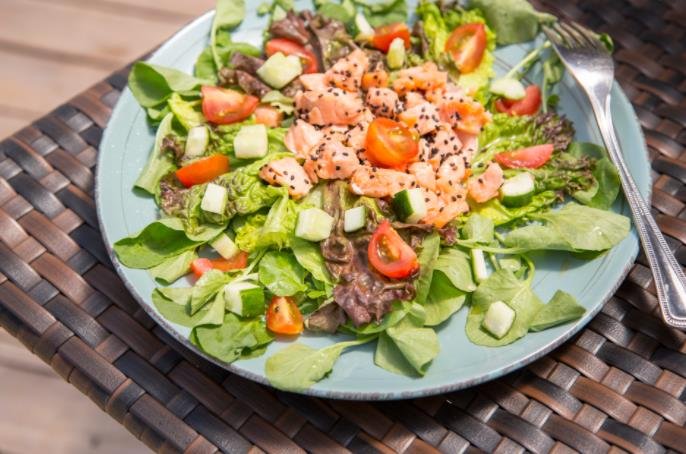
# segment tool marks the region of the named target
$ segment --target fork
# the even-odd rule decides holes
[[[550,25],[543,26],[543,30],[566,67],[586,93],[589,99],[604,142],[611,158],[618,170],[623,190],[630,207],[636,227],[653,274],[663,318],[668,325],[679,328],[686,328],[686,278],[678,262],[668,247],[664,238],[651,214],[649,206],[640,194],[623,158],[615,131],[610,111],[611,91],[614,79],[614,65],[610,54],[595,33],[575,22],[558,21]]]

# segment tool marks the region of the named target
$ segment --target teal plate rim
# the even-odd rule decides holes
[[[395,400],[429,396],[459,390],[492,380],[521,368],[542,357],[562,344],[580,331],[597,314],[616,291],[628,274],[638,254],[638,237],[632,227],[631,242],[623,246],[633,248],[615,281],[582,318],[553,340],[509,363],[504,364],[468,379],[460,379],[442,385],[418,388],[407,391],[341,391],[312,387],[298,392],[317,397],[350,400]],[[111,246],[118,238],[109,238],[102,200],[103,189],[101,185],[104,168],[102,164],[108,144],[116,133],[113,126],[127,102],[135,102],[127,86],[122,92],[103,133],[97,160],[95,183],[95,200],[99,227],[104,240],[106,250],[116,271],[127,289],[148,315],[174,339],[186,348],[210,362],[226,370],[248,379],[264,385],[271,386],[265,376],[240,367],[240,361],[233,363],[226,363],[209,356],[194,345],[168,321],[157,312],[129,279],[126,274],[127,268],[120,264]],[[149,56],[148,61],[154,61],[158,55],[169,51],[181,43],[185,34],[208,21],[215,15],[213,10],[198,17],[179,30]],[[612,98],[620,102],[629,115],[631,126],[635,128],[641,140],[639,147],[642,151],[641,160],[649,165],[649,158],[642,129],[632,106],[619,84],[615,81]],[[650,177],[647,172],[637,183],[642,194],[649,201],[651,193]],[[626,210],[626,200],[621,200],[622,211]],[[500,60],[496,64],[503,65]]]

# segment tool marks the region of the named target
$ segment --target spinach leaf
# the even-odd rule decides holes
[[[466,300],[466,293],[456,288],[444,273],[440,271],[434,271],[428,298],[424,306],[426,315],[424,325],[429,326],[435,326],[441,324],[462,307]]]
[[[499,45],[504,45],[523,42],[532,40],[538,33],[540,23],[554,22],[557,18],[549,14],[536,11],[530,3],[526,0],[470,0],[470,6],[481,10],[486,18],[488,23],[495,31]]]
[[[198,256],[194,250],[188,250],[176,256],[167,259],[155,266],[149,269],[149,272],[153,278],[164,284],[170,284],[188,273],[190,268],[191,262]]]
[[[194,127],[205,123],[206,121],[201,109],[201,100],[197,99],[192,101],[186,101],[177,93],[172,93],[167,102],[175,118],[183,128],[187,131]]]
[[[569,203],[559,210],[529,215],[533,219],[543,221],[545,225],[530,225],[513,230],[506,236],[504,243],[507,247],[516,248],[521,251],[534,250],[561,250],[574,252],[593,251],[604,251],[610,249],[624,239],[629,232],[630,222],[628,218],[612,212],[584,206],[573,203]]]
[[[425,303],[430,290],[434,266],[439,255],[440,245],[440,237],[436,231],[424,238],[421,246],[421,250],[418,256],[418,260],[420,265],[419,276],[415,282],[416,293],[414,301],[421,305]]]
[[[330,373],[335,363],[343,351],[347,348],[371,341],[374,337],[337,343],[317,350],[303,344],[297,343],[290,345],[268,358],[265,364],[265,374],[270,383],[275,387],[283,390],[296,391],[307,389]]]
[[[490,218],[477,214],[473,214],[468,217],[467,220],[462,228],[462,233],[465,238],[479,243],[488,244],[492,242],[494,238],[494,223]]]
[[[135,182],[134,186],[154,195],[158,192],[160,180],[172,171],[176,169],[173,158],[170,154],[162,151],[162,143],[164,138],[172,132],[172,126],[173,114],[167,114],[162,120],[157,130],[154,145],[148,161]]]
[[[379,367],[393,373],[410,377],[418,377],[419,375],[412,365],[408,361],[395,343],[385,331],[379,334],[374,356],[374,363]]]
[[[389,24],[399,22],[407,23],[408,13],[408,8],[405,0],[384,0],[380,1],[352,0],[357,4],[361,6],[365,16],[372,27],[378,27]]]
[[[168,320],[183,326],[192,327],[200,325],[219,325],[223,323],[225,308],[225,303],[222,295],[217,295],[211,304],[207,304],[191,316],[189,307],[192,290],[192,288],[158,288],[153,291],[152,298],[153,304],[162,315]]]
[[[562,324],[578,319],[585,313],[585,308],[577,303],[576,299],[571,295],[565,292],[558,290],[551,299],[534,317],[529,328],[530,331],[540,331]]]
[[[617,169],[612,163],[607,155],[607,151],[602,147],[595,144],[582,142],[573,142],[570,146],[568,152],[572,156],[579,158],[588,157],[595,160],[592,172],[595,184],[590,188],[572,193],[573,197],[585,205],[601,209],[609,209],[617,198],[621,185]]]
[[[222,68],[222,63],[217,43],[217,33],[221,30],[229,30],[239,25],[245,17],[245,0],[217,0],[215,14],[210,33],[210,44],[214,61],[217,68]]]
[[[434,270],[442,272],[448,279],[454,287],[465,292],[471,292],[475,290],[476,286],[472,277],[471,264],[469,257],[464,251],[454,248],[444,248],[436,260]]]
[[[491,274],[486,280],[482,282],[472,296],[472,304],[467,318],[466,333],[469,338],[474,344],[495,347],[510,344],[526,334],[533,319],[543,306],[543,304],[530,288],[530,282],[517,279],[510,270],[500,269]],[[503,301],[515,311],[515,318],[511,328],[502,338],[498,339],[482,328],[482,323],[489,305],[497,301]]]
[[[341,3],[336,3],[331,0],[317,0],[314,2],[317,13],[334,20],[336,20],[346,24],[352,21],[355,15],[355,6],[352,0],[342,0]]]
[[[263,347],[272,341],[273,337],[266,329],[264,322],[258,319],[242,319],[232,313],[226,313],[222,324],[218,326],[212,326],[204,325],[195,327],[193,332],[200,348],[206,353],[225,362],[230,363],[240,358],[249,356],[256,351],[263,352]]]
[[[397,301],[392,304],[392,310],[385,314],[380,323],[372,322],[362,326],[356,327],[349,321],[341,327],[342,331],[360,336],[376,334],[384,331],[390,327],[394,326],[397,324],[407,316],[413,307],[412,303],[405,301]]]
[[[437,335],[432,328],[418,327],[407,319],[393,327],[388,328],[384,334],[387,338],[377,345],[377,350],[375,354],[375,364],[392,372],[406,374],[412,369],[411,376],[424,375],[432,360],[438,355],[440,348]]]
[[[146,107],[153,107],[158,106],[165,101],[175,92],[187,95],[199,95],[197,90],[202,84],[207,82],[184,73],[174,68],[169,68],[145,62],[137,62],[133,66],[128,79],[128,83],[130,90],[141,106]]]
[[[315,280],[332,285],[334,281],[327,268],[325,260],[322,255],[321,251],[318,244],[294,237],[291,247],[294,255],[298,263],[304,268],[311,273]]]
[[[236,52],[246,55],[257,57],[261,56],[261,50],[251,44],[239,42],[233,42],[229,33],[221,33],[216,36],[215,43],[215,48],[222,66],[218,67],[216,66],[211,45],[207,46],[199,56],[194,67],[194,73],[196,77],[217,83],[218,79],[217,74],[220,68],[228,63]]]
[[[258,270],[260,283],[266,287],[269,291],[278,296],[291,296],[308,290],[308,286],[304,282],[307,272],[297,261],[291,252],[283,251],[268,251],[263,257],[259,264]]]
[[[521,207],[512,208],[506,207],[496,198],[492,199],[485,203],[481,204],[476,204],[472,206],[472,215],[477,214],[488,218],[492,220],[495,226],[503,225],[532,214],[542,210],[552,205],[559,200],[555,191],[547,190],[534,195],[530,203]]]
[[[209,300],[216,296],[225,285],[229,283],[232,279],[230,275],[221,271],[213,269],[204,273],[192,288],[190,303],[190,314],[192,315],[199,311]]]
[[[170,257],[174,257],[188,250],[195,249],[201,242],[191,240],[186,235],[178,218],[164,218],[150,224],[137,234],[115,242],[113,248],[119,260],[127,267],[139,269],[148,269],[160,264]]]

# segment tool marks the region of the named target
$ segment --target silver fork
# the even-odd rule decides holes
[[[669,249],[650,211],[649,206],[641,196],[623,158],[613,125],[610,108],[611,90],[614,79],[614,65],[610,55],[595,33],[574,22],[559,21],[542,28],[566,67],[585,91],[591,103],[604,142],[611,158],[618,169],[624,193],[631,209],[634,221],[653,274],[663,318],[667,324],[680,328],[686,328],[686,278],[679,264]]]

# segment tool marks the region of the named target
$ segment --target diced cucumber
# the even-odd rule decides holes
[[[495,80],[491,83],[490,90],[494,94],[502,96],[510,100],[519,100],[525,97],[525,89],[523,85],[518,79],[504,77]]]
[[[375,33],[375,31],[368,21],[363,13],[358,12],[355,17],[355,25],[358,31],[358,35],[354,38],[359,41],[371,41]]]
[[[318,208],[310,208],[300,212],[298,218],[295,233],[297,237],[310,241],[320,241],[329,237],[334,223],[334,218],[324,211]]]
[[[210,242],[211,247],[220,255],[225,259],[229,259],[237,255],[240,251],[233,241],[226,233],[222,233],[216,238]]]
[[[362,229],[366,225],[367,211],[366,207],[361,205],[350,209],[346,210],[344,214],[344,232],[351,232],[356,231]]]
[[[234,153],[238,159],[255,159],[265,157],[268,151],[268,144],[267,127],[263,124],[243,125],[234,138]]]
[[[287,11],[278,4],[276,4],[273,11],[272,16],[272,21],[278,21],[284,19],[287,15]]]
[[[302,64],[300,58],[295,55],[291,55],[287,56],[280,52],[277,52],[270,57],[257,71],[258,76],[267,84],[274,88],[279,89],[285,86],[302,73]]]
[[[427,208],[424,195],[422,189],[418,188],[413,189],[405,189],[395,194],[392,203],[394,209],[399,218],[405,222],[410,223],[416,223],[427,215]]]
[[[506,335],[511,328],[515,318],[515,311],[505,303],[501,301],[497,301],[490,304],[482,323],[483,328],[499,339]]]
[[[209,142],[209,132],[207,127],[203,125],[193,127],[189,130],[184,153],[184,158],[189,159],[196,158],[203,155]]]
[[[219,214],[223,214],[228,200],[228,192],[225,187],[212,183],[208,183],[201,202],[201,209],[208,212]]]
[[[475,281],[479,283],[488,278],[489,274],[485,259],[483,250],[479,249],[472,249],[470,250],[472,269]]]
[[[530,203],[535,192],[535,178],[531,173],[523,172],[506,180],[501,187],[500,191],[503,205],[510,207],[519,207]]]
[[[234,282],[227,284],[224,288],[224,293],[225,309],[243,317],[251,317],[264,314],[265,308],[265,298],[264,291],[258,284],[242,281],[240,282]]]
[[[398,69],[402,67],[404,63],[406,55],[405,46],[405,41],[401,38],[395,38],[391,43],[386,57],[389,68],[394,69]]]

